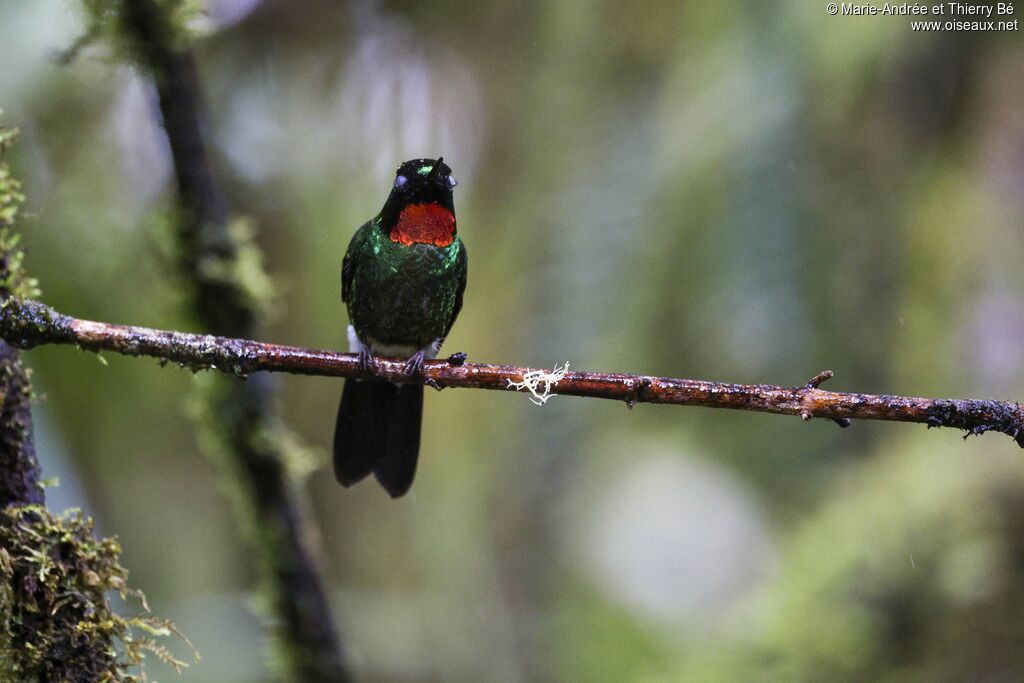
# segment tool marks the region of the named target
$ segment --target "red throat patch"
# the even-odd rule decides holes
[[[401,213],[398,222],[390,233],[390,240],[404,245],[421,244],[430,244],[440,247],[449,246],[454,240],[455,218],[452,212],[437,203],[420,203],[410,205],[404,208]]]

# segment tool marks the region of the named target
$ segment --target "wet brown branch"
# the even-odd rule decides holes
[[[550,388],[552,394],[621,400],[631,406],[640,403],[669,404],[745,410],[799,416],[806,420],[816,417],[842,422],[853,420],[882,420],[923,423],[931,427],[948,427],[966,430],[966,436],[995,431],[1009,435],[1024,448],[1024,413],[1019,404],[987,400],[926,398],[825,391],[819,386],[832,376],[827,370],[801,386],[746,385],[618,373],[570,372]],[[365,376],[354,354],[262,343],[254,341],[116,325],[82,320],[60,314],[39,302],[11,301],[0,312],[0,337],[24,349],[43,344],[72,344],[91,351],[109,351],[132,356],[150,356],[194,370],[211,369],[244,377],[258,372],[269,372],[353,378]],[[408,375],[401,359],[378,359],[372,375],[382,380],[427,383],[440,389],[445,387],[516,391],[510,384],[521,382],[531,368],[466,363],[457,355],[451,359],[427,361],[422,378]]]

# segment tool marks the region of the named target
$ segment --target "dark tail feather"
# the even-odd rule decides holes
[[[408,491],[414,479],[417,464],[420,441],[424,386],[407,384],[398,387],[391,385],[397,390],[387,423],[383,455],[376,463],[373,470],[378,481],[393,498],[398,498]]]
[[[344,486],[351,486],[366,477],[384,456],[388,423],[398,390],[397,386],[386,382],[346,380],[336,421],[333,449],[335,477]]]

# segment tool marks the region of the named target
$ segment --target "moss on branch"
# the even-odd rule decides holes
[[[150,615],[143,593],[127,586],[128,571],[119,563],[121,547],[115,538],[95,538],[92,521],[76,509],[59,517],[39,505],[8,507],[0,512],[0,679],[14,681],[103,681],[134,682],[147,680],[144,664],[149,655],[179,670],[186,665],[157,639],[176,631],[171,621]],[[125,616],[112,609],[110,594],[137,605],[137,612]]]
[[[69,339],[72,334],[68,320],[44,306],[22,305],[23,297],[39,296],[38,283],[25,272],[15,221],[24,196],[3,157],[18,133],[12,129],[0,129],[0,297],[3,308],[17,308],[22,322],[20,338],[0,341],[0,680],[38,682],[146,681],[144,662],[148,654],[178,669],[185,665],[157,640],[175,630],[170,621],[150,615],[142,593],[127,586],[127,571],[119,563],[121,548],[115,539],[94,537],[92,521],[76,510],[60,517],[46,509],[33,437],[31,372],[22,365],[17,346],[30,346],[61,328]],[[139,603],[143,611],[126,617],[111,607],[110,593]]]

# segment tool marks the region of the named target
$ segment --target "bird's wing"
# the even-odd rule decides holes
[[[371,220],[359,228],[353,236],[348,247],[343,260],[341,273],[342,295],[342,301],[346,303],[351,302],[354,272],[365,253],[364,246],[368,240],[373,221]]]
[[[468,265],[468,258],[467,251],[464,244],[460,241],[456,267],[458,271],[458,280],[455,300],[451,316],[445,328],[444,336],[447,336],[461,310],[467,281]]]

